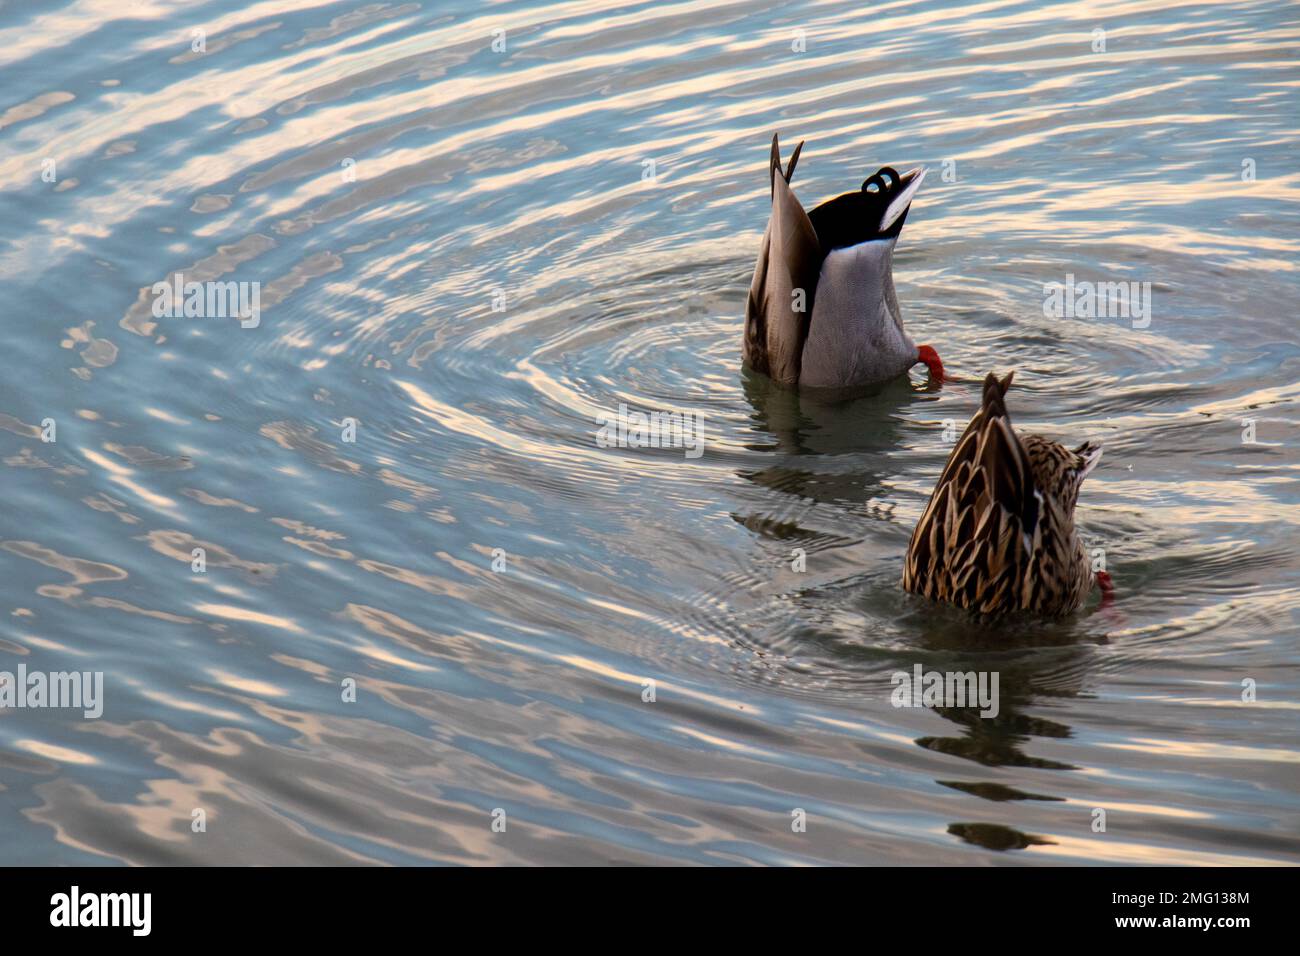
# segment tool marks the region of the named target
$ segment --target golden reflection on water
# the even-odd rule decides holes
[[[0,226],[0,264],[18,321],[7,325],[0,456],[10,482],[0,561],[13,595],[0,660],[106,670],[110,708],[99,722],[0,713],[0,792],[23,824],[3,854],[25,862],[240,863],[830,862],[981,863],[1009,854],[1028,861],[1211,865],[1294,862],[1294,621],[1300,598],[1295,551],[1295,275],[1295,25],[1266,3],[878,4],[667,3],[633,9],[587,0],[488,10],[274,0],[210,11],[207,54],[193,53],[168,4],[81,0],[0,29],[0,65],[15,68],[1,118],[0,186],[22,206]],[[970,416],[983,371],[1017,366],[1018,425],[1105,441],[1108,461],[1086,487],[1079,520],[1118,581],[1116,608],[989,636],[899,594],[898,557],[947,450],[935,433]],[[883,163],[933,166],[897,250],[899,297],[916,340],[939,342],[955,381],[828,407],[765,388],[741,372],[736,342],[768,195],[764,153],[772,132],[807,143],[793,188],[809,204],[841,193]],[[918,662],[1001,673],[1001,715],[890,707],[887,674]],[[1153,282],[1151,327],[1045,320],[1041,286],[1066,276]],[[263,327],[153,316],[150,287],[179,271],[190,279],[262,282]],[[704,415],[705,458],[596,447],[596,417],[622,404]],[[195,806],[230,838],[196,847],[188,829]],[[801,837],[789,831],[789,806],[810,806],[818,823]],[[494,839],[485,814],[510,806],[512,840]],[[1094,807],[1112,812],[1111,833],[1087,833]],[[1239,700],[1243,677],[1261,681],[1257,704]],[[58,157],[58,182],[38,178],[44,156]],[[360,422],[356,443],[336,440],[348,417]],[[40,440],[45,417],[59,420],[58,442]],[[486,46],[505,19],[508,53]],[[1097,24],[1108,28],[1106,53],[1090,49]]]

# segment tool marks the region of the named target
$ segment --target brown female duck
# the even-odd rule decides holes
[[[990,373],[984,382],[982,404],[955,447],[911,539],[902,581],[905,590],[988,616],[1023,610],[1056,617],[1080,608],[1096,582],[1106,591],[1110,584],[1103,571],[1094,576],[1088,556],[1073,524],[1079,486],[1101,458],[1101,446],[1088,442],[1071,451],[1058,443],[1036,435],[1017,436],[1004,404],[1012,373],[1000,380]]]

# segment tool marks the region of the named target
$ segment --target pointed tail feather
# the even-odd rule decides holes
[[[782,166],[779,143],[779,133],[774,133],[771,146],[769,165],[770,188],[775,189],[775,176],[780,173],[787,184],[791,181],[799,157],[805,142],[801,140],[795,148],[784,172],[782,172]]]

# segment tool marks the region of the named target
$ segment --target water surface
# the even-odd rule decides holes
[[[6,504],[0,515],[0,669],[103,671],[105,714],[95,721],[66,710],[0,710],[0,863],[666,863],[1296,863],[1300,856],[1298,461],[1300,244],[1300,17],[1288,3],[789,2],[411,2],[82,0],[0,4],[0,456]],[[767,212],[767,142],[779,129],[787,147],[807,139],[794,187],[808,205],[854,187],[880,165],[931,167],[897,248],[897,292],[914,339],[935,344],[956,381],[928,390],[918,376],[847,403],[803,400],[741,370],[744,299]],[[1104,552],[1118,600],[1063,621],[984,628],[903,594],[898,585],[907,540],[987,371],[1016,369],[1010,409],[1019,427],[1107,448],[1078,509],[1085,541]],[[891,707],[891,673],[914,668],[999,672],[1000,715]],[[262,320],[154,317],[151,286],[180,272],[190,279],[260,282]],[[1044,317],[1043,285],[1075,279],[1151,283],[1151,323]],[[619,407],[701,414],[706,450],[598,448],[596,418]]]

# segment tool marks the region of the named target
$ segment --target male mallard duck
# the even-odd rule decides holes
[[[926,173],[920,166],[902,175],[886,166],[863,182],[861,190],[844,194],[805,212],[789,185],[803,145],[800,141],[783,173],[777,135],[773,136],[769,166],[773,202],[748,298],[742,353],[745,364],[783,384],[817,388],[842,388],[876,384],[896,378],[918,363],[926,364],[933,379],[943,380],[943,366],[936,351],[928,345],[916,346],[904,330],[892,278],[892,254],[912,200]]]
[[[1012,373],[999,381],[991,372],[984,381],[982,403],[953,451],[911,538],[902,581],[905,590],[987,615],[1026,610],[1053,616],[1068,614],[1083,605],[1095,582],[1089,559],[1073,523],[1079,487],[1101,458],[1101,445],[1087,442],[1072,451],[1056,442],[1035,435],[1017,436],[1004,404]],[[1103,572],[1095,577],[1105,591],[1110,585]]]

